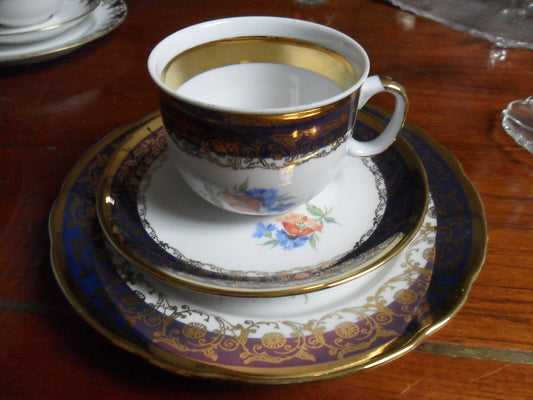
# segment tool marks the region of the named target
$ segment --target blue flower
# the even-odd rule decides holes
[[[276,206],[278,194],[277,190],[271,189],[258,188],[256,189],[252,189],[244,191],[244,195],[257,201],[265,208],[270,210],[272,208]]]
[[[309,241],[309,236],[296,236],[290,235],[284,230],[276,230],[276,236],[281,246],[285,250],[291,250],[302,246]]]
[[[283,212],[292,207],[296,204],[294,203],[284,203],[280,202],[274,206],[272,206],[268,207],[268,211],[273,212]]]
[[[266,225],[261,222],[256,225],[256,229],[254,233],[253,232],[252,237],[256,238],[260,238],[262,237],[269,232],[276,230],[276,228],[274,224],[270,224]]]

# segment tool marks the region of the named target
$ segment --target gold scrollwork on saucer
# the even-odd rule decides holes
[[[332,311],[304,322],[286,320],[277,322],[248,320],[240,323],[232,323],[224,317],[183,304],[175,304],[153,285],[147,275],[136,269],[115,252],[114,262],[120,275],[131,287],[133,291],[118,295],[117,303],[133,305],[149,301],[143,297],[138,303],[131,301],[131,294],[151,293],[157,300],[151,302],[150,313],[140,312],[133,307],[125,307],[123,311],[132,324],[147,324],[154,328],[153,341],[166,345],[184,354],[199,354],[215,363],[222,355],[230,353],[233,360],[240,360],[244,366],[259,363],[281,365],[298,360],[305,362],[315,362],[317,351],[325,350],[329,356],[339,360],[352,354],[369,348],[381,338],[400,335],[398,319],[408,322],[415,314],[419,300],[429,285],[432,270],[421,264],[419,254],[433,248],[436,232],[434,224],[426,223],[413,243],[412,250],[407,252],[401,266],[402,272],[378,286],[364,304]],[[396,301],[390,304],[387,299],[391,297]],[[217,324],[207,327],[206,321]]]

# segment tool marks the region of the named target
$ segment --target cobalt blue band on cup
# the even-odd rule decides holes
[[[392,78],[377,76],[368,78],[369,61],[364,49],[349,36],[328,27],[306,21],[273,17],[237,17],[198,24],[172,34],[155,47],[148,60],[148,69],[158,88],[162,117],[168,134],[169,154],[181,174],[194,191],[213,204],[229,211],[254,215],[282,213],[308,201],[321,191],[335,175],[345,155],[368,156],[382,152],[393,143],[405,120],[408,102],[404,88]],[[389,124],[377,138],[368,142],[358,142],[351,138],[357,112],[371,96],[381,92],[391,92],[396,98],[394,113]]]
[[[163,93],[160,97],[161,112],[173,143],[182,150],[199,157],[203,157],[222,166],[227,166],[237,169],[256,168],[283,168],[296,162],[302,154],[318,157],[326,155],[326,149],[333,151],[347,140],[346,135],[353,125],[355,102],[352,96],[342,100],[325,109],[307,116],[300,115],[292,119],[266,118],[262,115],[246,114],[230,114],[213,110],[207,110],[167,96]],[[264,162],[269,159],[280,161],[276,167]]]

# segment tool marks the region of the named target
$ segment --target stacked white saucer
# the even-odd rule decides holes
[[[0,20],[0,65],[7,65],[31,63],[40,61],[62,55],[108,33],[120,25],[127,15],[127,7],[123,0],[50,0],[38,2],[51,7],[48,12],[43,8],[40,19],[28,12],[36,9],[35,4],[24,7],[24,1],[14,0],[0,0],[1,13]]]

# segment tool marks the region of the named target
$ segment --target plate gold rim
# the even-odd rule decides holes
[[[474,223],[472,249],[468,264],[467,273],[463,276],[460,294],[453,304],[431,313],[430,317],[423,321],[414,320],[410,330],[396,338],[377,354],[371,354],[348,365],[334,366],[319,373],[306,373],[305,369],[299,368],[297,373],[287,376],[294,368],[279,368],[275,374],[261,375],[261,369],[255,374],[248,371],[244,373],[238,369],[223,368],[219,366],[200,364],[182,357],[170,356],[156,349],[148,343],[141,342],[128,332],[120,330],[102,315],[95,314],[83,300],[72,285],[62,248],[61,233],[61,219],[68,194],[77,177],[88,161],[120,136],[155,117],[159,113],[153,112],[137,122],[114,130],[91,148],[74,166],[68,174],[50,213],[49,227],[52,270],[62,291],[75,310],[97,331],[113,343],[123,349],[140,356],[155,365],[169,371],[185,376],[239,381],[248,383],[277,384],[299,383],[324,380],[371,369],[394,360],[413,350],[429,336],[441,328],[457,314],[466,301],[485,261],[488,242],[487,221],[480,195],[466,175],[458,160],[450,153],[419,128],[407,122],[406,127],[414,132],[425,141],[443,158],[454,173],[466,194],[472,213],[472,219]],[[383,115],[383,111],[375,107],[367,107],[373,111]]]

